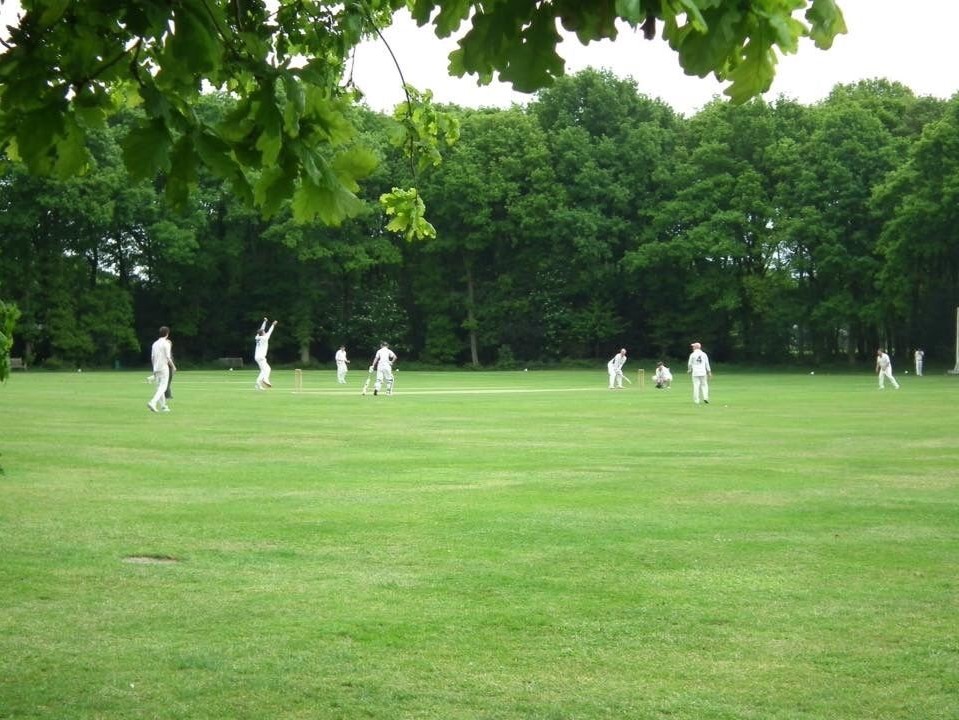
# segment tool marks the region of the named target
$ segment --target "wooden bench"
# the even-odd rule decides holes
[[[216,361],[220,365],[229,368],[238,368],[242,369],[244,366],[243,358],[239,357],[221,357]]]
[[[16,369],[26,370],[27,367],[22,357],[9,357],[9,366],[11,370]]]

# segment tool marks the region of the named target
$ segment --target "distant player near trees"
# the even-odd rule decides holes
[[[878,376],[879,389],[883,391],[885,379],[888,379],[892,384],[894,388],[898,390],[900,386],[893,376],[891,359],[884,349],[880,347],[877,351],[876,371]]]
[[[261,370],[255,384],[255,389],[261,390],[265,387],[272,387],[270,380],[271,368],[267,360],[267,356],[270,337],[278,322],[274,320],[267,330],[268,319],[264,317],[260,328],[255,337],[255,344],[254,359]]]
[[[347,355],[345,346],[341,345],[335,355],[335,359],[337,371],[337,382],[340,384],[345,384],[348,370],[348,366],[350,362]]]
[[[916,376],[923,376],[924,351],[920,348],[915,350],[914,356],[915,368],[915,372]]]

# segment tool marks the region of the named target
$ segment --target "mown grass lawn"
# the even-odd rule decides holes
[[[959,718],[959,441],[956,429],[959,378],[899,376],[903,390],[878,392],[873,375],[748,374],[718,367],[709,407],[694,407],[688,381],[679,372],[674,389],[607,391],[604,367],[595,372],[399,373],[394,397],[360,397],[361,372],[339,387],[332,372],[306,372],[303,393],[292,393],[293,372],[276,371],[273,391],[254,392],[252,372],[182,372],[174,380],[173,413],[148,413],[146,373],[17,373],[1,388],[0,508],[0,718],[406,718],[943,719]]]

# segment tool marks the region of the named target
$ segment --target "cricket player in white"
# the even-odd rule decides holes
[[[260,328],[257,332],[255,339],[255,344],[254,359],[261,370],[255,384],[255,389],[260,390],[264,387],[272,387],[270,380],[271,368],[267,361],[267,355],[270,337],[277,324],[275,319],[267,330],[267,318],[264,318]]]
[[[155,412],[161,411],[169,412],[169,408],[166,402],[165,394],[169,383],[171,368],[175,370],[175,366],[172,357],[172,346],[168,339],[170,331],[168,327],[162,326],[159,330],[159,337],[153,344],[151,350],[151,361],[156,383],[156,390],[154,396],[147,404],[150,411]]]
[[[881,348],[877,352],[877,358],[876,369],[878,376],[880,390],[884,389],[884,382],[887,377],[897,391],[901,387],[893,376],[892,369],[891,360],[885,350]]]
[[[655,387],[658,389],[671,389],[672,374],[669,368],[662,362],[658,362],[656,369],[654,378],[655,382]]]
[[[688,360],[688,368],[687,372],[692,375],[693,394],[694,404],[700,404],[700,398],[705,404],[709,404],[709,397],[708,378],[711,377],[711,369],[708,357],[701,349],[701,345],[698,341],[691,344],[692,351]]]
[[[626,349],[622,348],[618,353],[611,358],[607,365],[609,380],[609,389],[623,389],[623,374],[622,369],[627,359]]]
[[[345,346],[340,346],[335,355],[335,359],[337,370],[337,382],[340,384],[345,384],[349,361],[346,353]]]
[[[921,349],[916,349],[914,355],[915,369],[915,373],[918,377],[923,375],[923,369],[924,351]]]
[[[384,381],[386,382],[386,394],[391,396],[394,381],[392,369],[392,365],[396,362],[397,358],[395,354],[389,347],[387,343],[383,342],[374,357],[374,364],[376,368],[376,379],[373,394],[377,395]]]

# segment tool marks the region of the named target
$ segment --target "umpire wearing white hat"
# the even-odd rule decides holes
[[[689,357],[687,372],[692,375],[693,399],[695,404],[700,404],[700,399],[704,404],[709,404],[709,395],[708,378],[711,377],[711,369],[708,356],[701,348],[701,343],[694,341],[691,345],[692,351]]]

